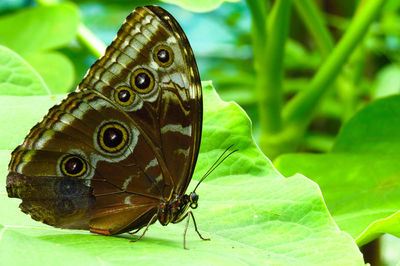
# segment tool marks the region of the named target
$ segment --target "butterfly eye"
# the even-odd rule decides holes
[[[110,123],[105,124],[100,128],[98,138],[98,143],[99,145],[104,151],[112,153],[120,151],[123,147],[124,147],[128,140],[128,136],[127,131],[121,124],[114,122]]]
[[[135,97],[134,93],[133,92],[130,88],[123,86],[124,87],[120,87],[115,91],[114,98],[117,103],[123,106],[127,106],[131,104],[134,101]]]
[[[86,171],[87,167],[85,161],[81,158],[77,156],[73,155],[72,155],[65,157],[61,162],[61,171],[64,175],[74,177],[82,176]]]
[[[153,56],[154,60],[161,66],[163,67],[167,67],[171,65],[173,61],[173,57],[174,57],[172,50],[167,46],[163,45],[159,45],[155,50],[154,48]]]
[[[144,69],[137,69],[133,74],[131,80],[131,85],[137,92],[142,93],[147,93],[149,92],[153,89],[154,85],[154,78],[153,76],[148,70]]]

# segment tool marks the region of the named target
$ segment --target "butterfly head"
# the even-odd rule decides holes
[[[195,209],[198,207],[198,202],[199,196],[195,192],[191,192],[189,195],[189,204],[190,208]]]
[[[199,186],[212,171],[217,167],[226,159],[235,152],[238,151],[237,149],[232,151],[225,155],[233,145],[231,145],[226,149],[211,167],[206,173],[200,180],[193,191],[189,194],[185,194],[181,197],[179,194],[175,194],[170,201],[160,204],[158,212],[158,219],[162,225],[166,225],[171,222],[176,223],[180,222],[186,215],[189,208],[196,209],[198,206],[199,195],[195,192]]]
[[[189,195],[186,194],[179,198],[178,196],[170,202],[165,202],[160,205],[158,211],[158,219],[162,225],[166,225],[171,222],[174,223],[181,221],[181,219],[186,213],[189,208],[195,209],[198,207],[198,203],[199,195],[192,191]]]

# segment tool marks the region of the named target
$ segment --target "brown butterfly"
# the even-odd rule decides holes
[[[146,228],[138,240],[143,236],[149,226],[157,220],[163,225],[179,222],[192,216],[197,234],[205,240],[198,231],[192,212],[187,209],[197,207],[198,196],[194,191],[189,194],[185,193],[193,174],[199,150],[202,127],[202,91],[199,74],[194,55],[185,34],[175,19],[165,10],[157,6],[137,7],[127,18],[103,56],[93,64],[75,92],[71,93],[59,104],[51,108],[42,121],[32,128],[22,144],[12,152],[7,183],[8,196],[23,199],[20,208],[34,219],[56,227],[88,230],[105,235],[112,235]]]

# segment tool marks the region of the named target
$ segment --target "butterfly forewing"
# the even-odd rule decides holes
[[[200,80],[196,63],[189,42],[176,20],[167,12],[159,7],[148,6],[135,9],[127,18],[103,56],[92,65],[76,92],[71,94],[60,104],[52,108],[42,121],[33,128],[24,141],[12,154],[7,181],[7,189],[10,197],[18,197],[22,199],[21,209],[36,219],[57,227],[87,229],[104,234],[117,234],[145,226],[157,212],[159,204],[170,200],[173,195],[183,196],[194,170],[200,143],[202,119],[202,97]]]
[[[167,198],[172,188],[179,194],[184,192],[192,176],[200,143],[202,119],[202,99],[200,79],[197,67],[193,53],[185,34],[177,22],[167,11],[155,6],[139,7],[128,16],[113,42],[107,49],[105,55],[93,65],[79,87],[82,90],[94,88],[113,100],[119,106],[130,115],[160,154],[163,162],[157,161],[148,162],[147,166],[161,163],[163,183],[167,185],[163,196]],[[134,73],[139,69],[146,69],[154,78],[154,88],[145,93],[135,90],[134,79]],[[116,98],[118,90],[126,87],[135,95],[131,105],[121,105]],[[161,64],[155,58],[160,47],[168,51],[173,61],[166,65]]]
[[[164,111],[160,113],[160,124],[161,130],[162,146],[167,164],[171,173],[175,181],[175,191],[179,194],[184,194],[193,174],[200,144],[202,125],[202,93],[199,73],[195,59],[192,50],[185,34],[176,20],[165,10],[155,6],[149,7],[163,22],[168,32],[173,33],[176,47],[178,62],[180,62],[182,55],[183,64],[177,63],[177,67],[170,70],[168,76],[170,79],[162,83],[164,107]]]

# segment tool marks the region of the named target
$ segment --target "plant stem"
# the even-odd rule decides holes
[[[306,26],[311,34],[324,59],[327,58],[330,54],[334,47],[334,42],[324,21],[322,14],[314,2],[310,0],[305,0],[301,1],[295,1],[295,5]],[[355,108],[357,93],[357,86],[355,86],[357,79],[357,75],[353,75],[353,73],[346,73],[342,70],[340,75],[337,78],[333,85],[335,89],[343,107],[342,118],[342,122],[347,121],[348,118],[352,116]],[[361,47],[360,46],[353,52],[346,65],[352,65],[355,60],[351,58],[360,58],[355,54],[359,55]],[[363,62],[356,62],[359,64],[353,65],[358,70],[363,69]],[[357,10],[360,10],[363,4],[359,4]]]
[[[313,78],[308,88],[307,88],[298,94],[287,104],[283,110],[283,114],[284,123],[294,125],[303,132],[306,127],[311,120],[313,113],[316,108],[318,102],[340,72],[341,68],[344,64],[355,48],[362,39],[367,31],[368,27],[379,13],[386,1],[387,0],[368,0],[364,5],[363,9],[359,11],[353,20],[348,29],[338,44]]]
[[[88,49],[91,53],[93,55],[97,58],[98,58],[104,54],[106,48],[105,44],[82,23],[80,23],[78,27],[77,37],[78,41]]]
[[[272,157],[275,153],[270,147],[270,141],[274,138],[271,136],[278,134],[281,130],[282,123],[281,119],[282,101],[282,83],[284,72],[283,60],[284,56],[285,46],[288,34],[291,8],[291,1],[285,0],[279,0],[275,2],[269,15],[266,25],[266,34],[268,38],[264,51],[259,51],[260,61],[260,67],[257,71],[257,94],[261,128],[262,132],[261,137],[261,148],[266,154]]]
[[[252,42],[254,62],[254,67],[256,70],[260,68],[260,60],[261,51],[263,51],[266,41],[265,25],[267,9],[262,2],[262,0],[247,0],[247,3],[252,15]]]
[[[322,15],[314,1],[310,0],[304,0],[300,1],[294,1],[294,5],[305,24],[312,36],[315,41],[315,43],[324,57],[326,57],[330,54],[334,47],[334,42],[327,27]]]
[[[283,69],[283,61],[286,41],[288,33],[291,7],[291,1],[278,0],[274,5],[268,18],[266,29],[268,39],[265,50],[261,63],[261,68],[258,74],[258,83],[257,87],[258,91],[260,118],[261,126],[263,133],[274,134],[280,131],[281,127],[281,117],[280,117],[282,105],[282,82],[284,70]]]
[[[362,75],[365,68],[365,50],[363,45],[359,45],[354,51],[348,60],[342,73],[337,79],[337,95],[341,103],[342,107],[342,123],[346,122],[354,113],[357,107],[358,100],[357,99],[361,94],[361,89],[359,85],[362,81]]]

